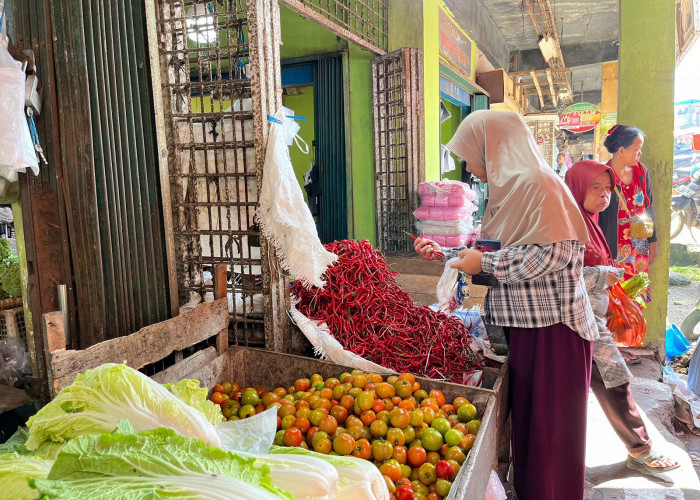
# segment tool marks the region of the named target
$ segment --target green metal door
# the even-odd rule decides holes
[[[347,238],[347,198],[345,140],[343,98],[342,56],[320,57],[318,63],[315,98],[315,139],[316,149],[315,156],[320,175],[321,191],[320,214],[318,220],[319,237],[324,243]]]

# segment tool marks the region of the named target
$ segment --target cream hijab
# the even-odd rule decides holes
[[[447,147],[468,163],[485,168],[488,180],[489,200],[482,222],[482,238],[500,239],[502,246],[517,246],[531,244],[545,245],[567,240],[577,240],[583,243],[588,242],[587,228],[573,196],[560,178],[544,160],[527,125],[519,115],[513,112],[495,111],[477,111],[464,118]]]

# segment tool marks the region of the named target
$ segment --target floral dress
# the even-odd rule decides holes
[[[618,249],[615,261],[616,266],[624,269],[624,279],[628,280],[639,272],[649,272],[649,243],[647,239],[633,238],[630,234],[630,216],[638,215],[644,212],[648,201],[642,181],[644,172],[639,173],[639,165],[634,167],[634,173],[632,177],[632,182],[628,185],[623,184],[615,172],[616,184],[626,202],[629,214],[625,208],[625,204],[620,201],[618,213]]]

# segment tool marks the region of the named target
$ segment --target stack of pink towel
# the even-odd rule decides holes
[[[469,185],[461,182],[448,180],[440,182],[424,182],[419,185],[418,192],[421,198],[421,206],[413,213],[418,220],[415,227],[426,237],[445,247],[464,246],[473,230],[473,214],[477,208],[474,202],[476,194]]]

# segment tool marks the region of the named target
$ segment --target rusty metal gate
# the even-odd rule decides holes
[[[378,248],[385,251],[409,251],[411,244],[404,231],[413,232],[413,212],[417,207],[417,186],[424,178],[424,127],[422,78],[423,70],[422,50],[403,48],[372,61],[372,71],[375,167],[376,223]]]
[[[249,75],[248,16],[246,4],[243,0],[204,3],[187,0],[155,0],[155,13],[155,40],[158,45],[159,78],[164,117],[164,138],[167,145],[168,184],[170,209],[179,300],[181,304],[189,301],[194,291],[204,299],[213,294],[212,269],[218,263],[227,263],[229,309],[232,316],[232,343],[248,345],[264,345],[263,277],[260,238],[255,219],[255,209],[258,197],[252,94]]]

